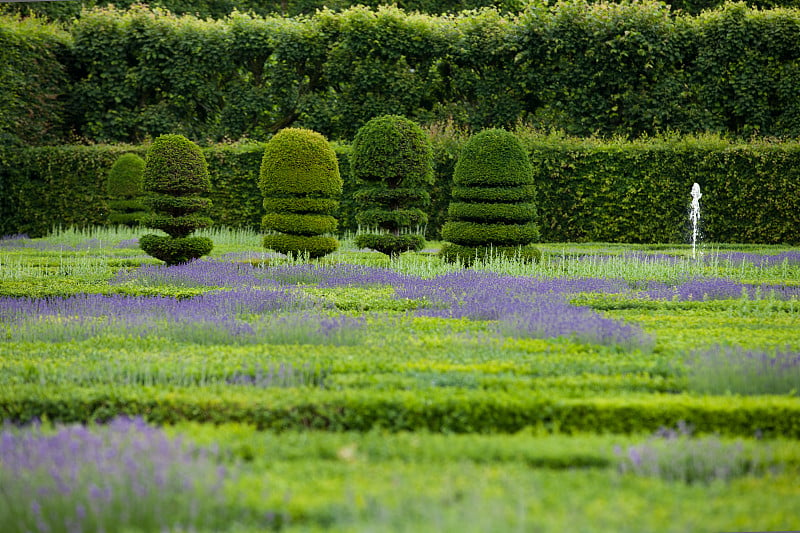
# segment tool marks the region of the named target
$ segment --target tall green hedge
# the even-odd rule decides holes
[[[178,14],[192,14],[202,18],[223,18],[234,11],[255,13],[262,16],[277,14],[286,16],[311,15],[322,9],[342,10],[359,4],[373,8],[387,3],[382,0],[180,0],[151,0],[147,4]],[[0,13],[4,12],[26,16],[33,15],[49,19],[67,21],[80,16],[83,9],[106,6],[112,4],[121,8],[127,8],[139,2],[135,0],[83,0],[79,1],[44,2],[23,2],[0,5]],[[493,7],[504,13],[519,13],[531,2],[527,0],[401,0],[393,3],[408,12],[415,11],[431,14],[444,14],[489,7]],[[681,11],[692,14],[698,14],[705,10],[714,9],[724,4],[725,0],[671,0],[667,2],[674,11]],[[751,0],[747,3],[754,8],[769,9],[778,7],[793,8],[800,7],[800,0]],[[547,0],[546,4],[554,5],[557,0]]]
[[[71,39],[68,33],[53,25],[47,25],[36,19],[17,20],[7,16],[0,16],[0,143],[31,143],[38,144],[57,141],[64,138],[65,109],[63,100],[70,89],[68,70]]]
[[[688,243],[688,211],[692,183],[699,182],[703,193],[702,203],[705,238],[711,242],[800,244],[800,144],[796,141],[779,142],[759,141],[747,143],[722,140],[715,136],[660,138],[633,142],[580,139],[521,131],[517,133],[533,165],[541,242],[592,241],[650,243]],[[105,182],[108,169],[123,152],[145,154],[146,146],[113,145],[48,147],[0,147],[0,235],[22,233],[39,237],[57,225],[103,224],[109,208]],[[264,212],[257,178],[263,152],[263,144],[225,145],[203,148],[210,170],[213,206],[209,214],[217,224],[258,229]],[[455,157],[464,141],[463,136],[439,134],[432,136],[436,175],[431,204],[426,210],[429,217],[428,235],[437,234],[448,206]],[[354,182],[345,174],[344,192],[339,213],[340,231],[355,231]],[[341,168],[347,168],[348,146],[334,145]]]
[[[614,4],[569,0],[550,7],[532,2],[516,17],[492,9],[446,16],[409,13],[395,7],[352,7],[340,12],[324,10],[305,17],[289,18],[238,13],[216,20],[174,15],[138,6],[125,10],[106,8],[88,11],[61,30],[38,23],[0,23],[0,56],[15,56],[0,65],[0,116],[10,113],[25,128],[0,126],[23,140],[38,144],[77,137],[94,142],[144,142],[168,130],[202,143],[244,138],[264,140],[287,126],[310,128],[334,140],[351,141],[359,127],[375,116],[397,113],[424,125],[449,121],[476,130],[494,127],[514,128],[520,122],[544,129],[560,129],[572,135],[637,138],[672,131],[684,134],[711,132],[739,137],[800,137],[800,103],[795,90],[800,84],[800,9],[755,10],[740,2],[690,16],[653,0]]]

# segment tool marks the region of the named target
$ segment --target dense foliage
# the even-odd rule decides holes
[[[692,183],[699,182],[704,196],[701,201],[704,239],[716,242],[800,244],[798,173],[800,166],[800,145],[795,142],[734,142],[714,137],[671,137],[632,142],[572,138],[521,131],[517,133],[533,165],[540,236],[541,242],[622,242],[665,243],[688,242],[688,211]],[[95,146],[0,148],[0,188],[0,235],[23,233],[33,236],[43,236],[55,226],[103,224],[109,208],[105,182],[107,170],[123,152],[145,153],[146,146]],[[211,216],[217,224],[232,227],[258,228],[265,212],[257,178],[264,148],[262,144],[222,145],[202,149],[212,171]],[[437,238],[450,202],[453,168],[465,140],[458,135],[434,135],[435,182],[431,190],[431,205],[423,209],[429,219],[427,236]],[[340,231],[356,232],[357,186],[349,173],[344,173],[344,194],[337,215]],[[530,194],[529,188],[509,188],[492,198],[499,202],[516,202]],[[340,168],[349,168],[350,146],[335,145]],[[464,200],[472,200],[468,189],[461,189]]]
[[[319,9],[343,10],[358,4],[375,8],[386,3],[379,0],[354,1],[350,0],[198,0],[152,0],[147,4],[177,14],[188,14],[204,18],[223,18],[236,10],[266,16],[278,14],[287,16],[312,15]],[[0,12],[16,13],[28,16],[32,15],[59,20],[69,20],[81,16],[83,9],[106,6],[112,4],[121,8],[128,8],[137,3],[135,0],[82,0],[78,2],[60,2],[56,4],[40,2],[12,3],[8,5],[0,5]],[[399,7],[409,12],[416,11],[432,14],[445,14],[484,8],[495,8],[504,13],[514,14],[524,10],[530,2],[523,0],[403,0],[395,3]],[[674,10],[694,14],[722,6],[726,0],[671,0],[668,4]],[[747,4],[755,8],[768,9],[779,7],[790,8],[800,7],[798,0],[752,0]],[[548,0],[545,4],[554,5],[554,0]]]
[[[466,141],[455,167],[453,178],[452,199],[448,209],[449,219],[441,229],[442,238],[449,242],[441,249],[441,254],[450,260],[458,259],[468,264],[477,257],[486,258],[489,254],[517,255],[527,259],[536,259],[539,254],[529,245],[538,238],[538,230],[533,169],[525,150],[514,134],[500,129],[485,130]]]
[[[65,98],[70,89],[71,80],[68,73],[70,61],[71,36],[57,26],[44,24],[38,19],[17,21],[10,17],[0,15],[0,145],[20,143],[42,144],[64,139]]]
[[[207,163],[200,148],[193,142],[180,135],[169,134],[158,137],[149,148],[143,172],[143,188],[147,195],[144,200],[152,212],[142,217],[141,224],[162,231],[168,236],[149,234],[140,238],[139,243],[144,252],[171,265],[183,263],[210,253],[214,243],[207,237],[191,236],[195,230],[210,227],[212,223],[211,218],[198,214],[211,206],[211,200],[200,195],[211,191]]]
[[[138,225],[142,217],[146,214],[145,207],[142,201],[143,175],[145,160],[136,154],[132,153],[127,153],[120,156],[114,163],[109,171],[107,179],[107,191],[110,198],[109,203],[110,212],[108,218],[109,224],[122,224],[130,226]]]
[[[416,251],[421,250],[425,242],[423,230],[429,219],[423,210],[430,202],[429,189],[434,180],[432,149],[428,138],[419,125],[404,117],[393,115],[385,115],[372,119],[359,130],[353,142],[350,158],[353,179],[358,187],[353,196],[360,208],[355,217],[361,229],[356,238],[357,245],[391,255],[411,250]]]
[[[249,138],[264,140],[286,126],[311,128],[334,140],[351,140],[358,128],[377,115],[399,114],[426,125],[449,119],[475,130],[492,127],[512,128],[520,122],[577,135],[637,137],[671,131],[686,133],[712,132],[748,138],[755,136],[793,138],[800,135],[800,100],[794,96],[800,77],[794,65],[800,58],[800,11],[781,8],[758,10],[734,3],[694,16],[671,11],[667,5],[651,1],[615,4],[572,1],[549,7],[531,3],[517,18],[491,10],[443,16],[408,13],[393,7],[352,7],[340,12],[324,10],[303,18],[263,17],[239,13],[217,20],[182,17],[137,7],[124,11],[108,8],[90,11],[66,25],[66,32],[48,27],[33,31],[4,19],[2,38],[14,43],[2,53],[15,55],[3,71],[0,111],[31,130],[22,137],[35,144],[76,135],[93,142],[140,142],[169,130],[197,141]],[[35,122],[22,124],[21,116],[35,108]]]
[[[268,232],[264,239],[264,247],[286,254],[306,254],[314,258],[321,257],[338,249],[338,241],[334,235],[339,224],[335,216],[343,184],[336,155],[325,137],[314,131],[295,128],[287,128],[279,132],[266,144],[260,170],[259,186],[264,196],[264,206],[266,213],[262,221],[262,229]]]

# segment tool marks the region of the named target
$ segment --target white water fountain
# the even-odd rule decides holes
[[[697,242],[700,236],[700,232],[699,228],[700,224],[700,199],[703,195],[700,191],[700,187],[698,183],[694,183],[691,190],[691,195],[692,199],[690,208],[689,217],[691,225],[691,229],[692,259],[696,258],[696,252]]]

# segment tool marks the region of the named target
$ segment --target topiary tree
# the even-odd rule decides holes
[[[147,154],[143,175],[143,187],[147,195],[144,200],[153,212],[142,218],[141,223],[146,226],[164,231],[168,236],[149,234],[140,238],[140,247],[146,253],[171,265],[187,262],[208,254],[213,248],[212,240],[206,237],[190,236],[195,230],[209,227],[212,223],[211,219],[198,213],[211,207],[211,200],[200,195],[211,191],[207,162],[199,147],[191,141],[180,135],[162,135],[154,141]]]
[[[350,157],[353,178],[358,185],[353,197],[360,208],[356,215],[356,221],[363,230],[355,238],[356,245],[362,248],[370,248],[389,255],[395,255],[405,251],[417,251],[423,248],[426,239],[417,229],[427,224],[427,215],[421,208],[431,203],[428,190],[434,181],[432,148],[428,137],[416,123],[402,116],[386,115],[371,120],[359,129],[353,142]]]
[[[262,228],[269,233],[264,237],[264,247],[292,255],[306,253],[313,258],[321,257],[338,249],[338,240],[332,234],[337,230],[338,221],[332,215],[338,207],[343,185],[336,155],[325,137],[321,134],[307,129],[287,128],[278,132],[266,145],[260,170],[259,185],[264,196],[265,215],[262,222]]]
[[[442,238],[446,241],[439,254],[449,261],[459,260],[470,265],[476,258],[485,259],[491,255],[513,256],[528,260],[538,260],[541,254],[531,243],[538,239],[539,233],[536,218],[535,192],[532,167],[525,150],[515,135],[502,129],[490,129],[473,136],[465,144],[454,169],[452,199],[448,209],[448,220],[442,228]]]
[[[110,212],[107,221],[112,224],[131,226],[138,226],[142,217],[147,214],[141,198],[142,192],[143,175],[145,160],[136,154],[126,153],[117,158],[109,171],[107,179],[107,192],[110,198],[109,202]]]

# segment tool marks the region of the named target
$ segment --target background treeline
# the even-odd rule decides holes
[[[512,127],[521,123],[537,128],[562,130],[571,135],[634,138],[668,131],[682,133],[713,132],[729,136],[794,138],[800,133],[800,10],[780,8],[763,11],[735,3],[694,16],[673,13],[667,5],[650,1],[616,4],[572,0],[552,7],[530,5],[516,17],[491,9],[459,15],[410,14],[396,8],[353,7],[340,12],[325,10],[304,18],[261,17],[238,13],[217,21],[182,17],[135,7],[125,11],[102,7],[60,27],[0,17],[0,139],[31,144],[73,141],[138,143],[166,132],[182,134],[200,143],[246,138],[263,141],[287,125],[314,129],[334,140],[351,140],[358,128],[376,115],[400,114],[426,125],[447,121],[476,130],[488,127]]]
[[[702,186],[703,230],[705,240],[735,243],[800,243],[800,142],[730,142],[715,136],[652,139],[636,141],[605,141],[517,131],[533,163],[537,193],[538,220],[542,242],[589,241],[648,243],[685,242],[689,232],[687,215],[693,181]],[[0,235],[20,233],[41,237],[56,225],[85,225],[106,223],[109,209],[106,182],[109,168],[121,153],[132,152],[144,155],[148,146],[91,146],[13,147],[0,148],[0,220]],[[263,143],[212,145],[203,149],[210,168],[213,207],[210,215],[216,223],[228,226],[259,228],[263,201],[257,179],[264,147]],[[437,238],[447,210],[454,164],[467,136],[456,130],[429,131],[434,149],[436,179],[429,214],[428,238]],[[355,212],[360,208],[353,201],[354,183],[349,173],[349,145],[335,145],[345,183],[339,218],[341,232],[356,231]]]
[[[431,14],[457,13],[461,11],[491,7],[505,13],[517,13],[533,2],[529,0],[400,0],[389,2],[382,0],[192,0],[153,0],[147,1],[125,0],[93,0],[71,1],[60,1],[15,3],[10,5],[0,5],[0,11],[25,15],[34,15],[55,20],[69,20],[80,16],[84,8],[105,7],[112,3],[115,7],[126,9],[135,4],[144,4],[166,10],[179,15],[186,14],[196,15],[200,18],[223,18],[236,10],[263,16],[274,15],[294,16],[308,14],[324,9],[341,10],[357,5],[375,7],[385,4],[392,4],[406,11],[414,11]],[[694,14],[721,6],[725,0],[673,0],[666,3],[674,10]],[[769,9],[777,7],[800,7],[800,0],[751,0],[746,3],[753,8]],[[537,3],[544,5],[554,5],[557,0],[544,0]]]

